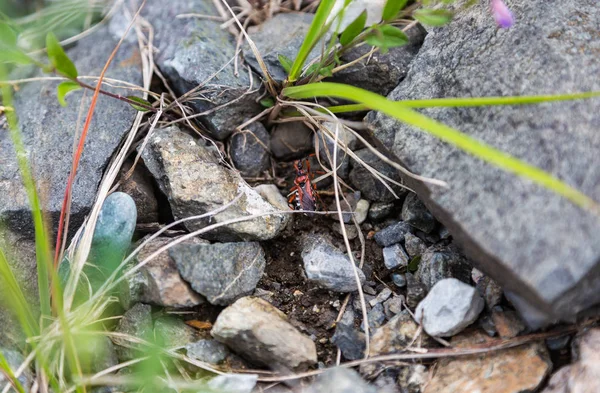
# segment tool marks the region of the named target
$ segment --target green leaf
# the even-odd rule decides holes
[[[16,48],[17,44],[17,35],[13,29],[7,24],[3,22],[0,22],[0,47],[5,48]]]
[[[23,52],[18,49],[0,49],[0,63],[7,63],[26,64],[30,64],[33,62],[31,58]]]
[[[73,79],[76,79],[78,75],[77,69],[73,63],[69,58],[64,51],[55,35],[51,32],[46,35],[46,47],[49,59],[57,71],[66,76]]]
[[[363,104],[371,109],[377,110],[406,124],[417,127],[446,142],[492,165],[527,179],[564,197],[580,207],[590,210],[596,213],[600,213],[600,205],[588,196],[548,173],[540,169],[459,131],[409,108],[410,101],[391,101],[384,97],[366,90],[347,85],[337,83],[323,82],[285,88],[283,94],[294,99],[301,99],[321,97],[333,97],[351,100]]]
[[[81,86],[75,82],[71,81],[65,81],[60,83],[57,87],[57,98],[60,104],[64,107],[68,106],[65,100],[65,97],[68,93],[76,90],[81,89]]]
[[[286,73],[289,73],[291,69],[293,63],[291,59],[282,54],[278,54],[278,58],[279,62],[284,69]]]
[[[384,25],[380,26],[375,26],[370,34],[366,36],[365,41],[370,45],[380,48],[382,53],[386,53],[389,48],[406,45],[409,41],[409,39],[403,31],[395,27],[388,25]]]
[[[332,71],[335,66],[336,65],[332,64],[331,65],[324,67],[319,70],[319,75],[321,75],[327,77],[332,77],[333,75]]]
[[[419,9],[414,12],[413,15],[414,18],[423,24],[436,27],[442,26],[446,24],[451,21],[453,17],[453,13],[447,10],[439,9],[435,10],[429,9]]]
[[[301,74],[304,75],[312,75],[315,73],[319,72],[319,67],[322,65],[319,63],[313,63]]]
[[[367,18],[367,13],[365,9],[351,24],[350,23],[342,33],[340,37],[340,44],[345,46],[351,43],[362,31],[364,29]]]
[[[146,112],[150,109],[147,108],[152,106],[152,104],[148,101],[136,96],[127,96],[128,99],[137,103],[138,103],[142,105],[138,105],[131,103],[129,104],[136,110],[142,112]]]
[[[270,97],[260,100],[260,103],[262,107],[268,108],[273,107],[275,103],[273,98],[271,97]]]
[[[312,50],[319,40],[322,34],[328,18],[334,5],[337,0],[321,0],[318,8],[310,27],[298,52],[298,54],[288,74],[288,80],[292,82],[296,81],[301,72],[304,65],[309,54]]]
[[[417,271],[421,260],[421,256],[419,255],[411,259],[407,266],[407,270],[412,273],[416,272]]]
[[[400,12],[405,6],[408,0],[388,0],[385,5],[382,15],[382,19],[387,22],[396,19],[396,18]]]

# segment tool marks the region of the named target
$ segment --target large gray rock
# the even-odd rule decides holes
[[[415,318],[423,327],[426,332],[432,336],[440,336],[445,337],[455,335],[461,331],[476,320],[484,307],[484,301],[478,293],[476,289],[454,278],[448,278],[440,281],[434,286],[425,298],[417,307],[415,314]]]
[[[221,165],[215,152],[201,141],[197,140],[173,126],[155,131],[142,155],[144,162],[157,181],[161,190],[167,195],[174,217],[179,219],[214,211],[235,198],[238,194],[242,194],[238,201],[225,210],[209,218],[189,221],[183,223],[191,232],[212,224],[262,213],[274,213],[277,209],[265,200],[243,180],[238,172]],[[210,236],[221,241],[250,240],[266,240],[275,237],[283,230],[289,219],[286,215],[270,214],[218,228],[202,236]]]
[[[238,300],[220,313],[211,331],[212,336],[239,354],[251,360],[267,366],[276,368],[282,366],[294,369],[302,369],[317,362],[316,345],[307,337],[303,335],[287,321],[285,314],[267,302],[258,298],[246,297]]]
[[[301,255],[303,260],[305,272],[309,281],[313,282],[322,288],[337,292],[354,292],[358,288],[353,266],[348,256],[343,253],[333,246],[329,241],[324,238],[315,236],[307,239]],[[363,272],[356,266],[361,286],[366,278]]]
[[[131,336],[145,340],[152,339],[153,328],[152,313],[151,306],[140,303],[138,303],[126,312],[119,321],[116,332],[125,335]],[[115,337],[112,342],[116,345],[115,350],[120,361],[125,361],[130,360],[140,355],[140,349],[146,348],[124,337]]]
[[[513,291],[545,318],[570,318],[583,309],[600,301],[600,241],[600,221],[596,215],[537,185],[485,163],[417,129],[400,124],[384,116],[371,114],[368,119],[377,138],[386,146],[413,172],[446,181],[450,188],[443,189],[405,179],[462,245],[468,254],[481,268],[508,290]],[[483,1],[458,14],[455,20],[446,27],[431,30],[404,81],[389,95],[393,100],[451,97],[527,95],[600,90],[600,64],[597,59],[600,42],[592,39],[600,22],[600,5],[594,0],[533,0],[510,3],[517,20],[515,27],[499,31],[490,18],[488,5]],[[585,100],[522,107],[516,106],[426,109],[421,112],[547,171],[600,202],[600,173],[596,169],[600,163],[598,154],[600,117],[595,100]]]
[[[82,102],[83,90],[73,92],[66,97],[67,107],[62,107],[57,100],[56,91],[57,81],[42,81],[20,85],[20,89],[15,93],[14,102],[22,137],[27,153],[27,159],[37,182],[38,192],[42,195],[46,217],[56,226],[63,200],[67,180],[72,164],[73,139],[78,129],[81,107],[86,108],[90,105],[92,94],[87,90]],[[73,187],[71,209],[70,228],[78,228],[93,204],[97,189],[105,168],[124,135],[129,131],[136,113],[128,104],[100,94],[91,124]],[[33,238],[33,225],[29,203],[21,178],[9,132],[3,128],[0,132],[0,196],[0,220],[17,233]],[[107,27],[101,27],[98,31],[83,39],[67,52],[81,75],[99,75],[105,63],[120,37],[111,34]],[[142,84],[140,59],[134,55],[138,49],[137,44],[123,43],[105,77],[137,84]],[[124,95],[136,93],[131,91],[103,86],[106,90]]]
[[[251,294],[254,290],[263,273],[266,264],[264,251],[258,243],[252,242],[241,242],[237,243],[193,244],[183,244],[172,247],[169,251],[169,255],[173,258],[181,275],[191,286],[197,292],[205,296],[211,304],[220,305],[228,305],[243,296]]]
[[[155,58],[157,65],[169,80],[178,94],[183,94],[194,88],[203,85],[187,103],[198,113],[220,108],[199,118],[216,139],[223,139],[230,135],[245,119],[253,117],[262,110],[256,99],[258,95],[257,90],[260,80],[257,75],[249,72],[243,63],[239,63],[239,75],[236,76],[233,62],[224,67],[236,54],[235,37],[225,29],[220,29],[220,22],[197,17],[176,17],[182,14],[218,15],[211,0],[149,0],[145,6],[142,16],[152,24],[155,34],[154,44],[158,49]],[[252,93],[248,92],[252,85]]]

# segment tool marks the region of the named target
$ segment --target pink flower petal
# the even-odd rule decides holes
[[[502,0],[491,0],[491,5],[492,13],[495,19],[497,24],[502,28],[507,28],[511,27],[514,23],[514,18],[512,13]]]

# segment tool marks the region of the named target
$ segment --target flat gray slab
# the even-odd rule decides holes
[[[451,188],[443,189],[407,180],[481,268],[506,288],[515,293],[547,317],[567,318],[600,300],[600,219],[563,198],[528,181],[491,166],[417,129],[405,126],[381,115],[369,114],[370,126],[382,144],[388,147],[412,172],[446,181]],[[502,96],[568,93],[600,89],[600,35],[600,3],[594,0],[532,0],[509,3],[516,16],[516,25],[508,30],[499,30],[495,25],[485,1],[462,13],[448,26],[430,31],[406,78],[389,96],[396,100],[453,97]],[[525,106],[426,109],[421,112],[547,171],[600,202],[600,99]]]
[[[81,106],[82,90],[67,95],[67,108],[61,107],[56,98],[56,87],[59,81],[43,81],[23,84],[15,95],[14,103],[18,117],[23,140],[27,150],[27,159],[32,169],[43,204],[50,218],[57,220],[60,212],[68,176],[71,170],[74,133],[81,131],[93,92],[87,90]],[[90,209],[94,200],[97,187],[106,166],[125,134],[129,131],[136,113],[128,104],[100,94],[88,134],[73,189],[71,211],[71,228],[76,228]],[[15,153],[8,130],[0,129],[0,221],[6,221],[8,226],[19,234],[31,234],[33,226],[28,201],[18,168]],[[112,34],[107,26],[102,28],[83,39],[66,52],[77,66],[80,76],[98,76],[120,37]],[[137,43],[124,42],[105,77],[142,85],[141,65]],[[107,88],[107,90],[126,96],[135,93],[129,90]],[[95,84],[88,79],[82,79],[89,84]]]

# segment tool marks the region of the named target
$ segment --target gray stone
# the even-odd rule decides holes
[[[253,122],[244,129],[233,134],[229,142],[231,159],[235,167],[246,177],[259,177],[270,168],[269,149],[269,135],[262,123],[258,122]]]
[[[355,212],[355,218],[357,222],[359,225],[363,223],[366,219],[368,215],[370,204],[370,202],[364,199],[360,199],[362,200],[359,200],[356,206]]]
[[[395,203],[384,203],[376,202],[371,204],[370,209],[369,207],[368,217],[370,221],[377,222],[381,221],[390,215],[393,211],[395,207]]]
[[[435,284],[423,301],[419,304],[416,310],[415,315],[416,320],[421,323],[424,329],[429,335],[445,337],[454,335],[460,332],[476,320],[484,307],[484,301],[474,288],[454,278],[448,278],[442,280]]]
[[[287,199],[283,196],[277,187],[273,184],[262,184],[255,187],[254,186],[254,190],[269,203],[279,210],[285,211],[289,209],[288,203]],[[292,215],[283,215],[285,225],[291,221]]]
[[[122,316],[116,329],[116,332],[145,340],[151,340],[153,331],[153,324],[151,312],[151,306],[140,303],[137,303]],[[135,358],[141,354],[137,349],[141,346],[124,338],[116,337],[112,339],[116,347],[116,352],[118,357],[121,362],[127,361]]]
[[[427,247],[424,241],[419,238],[411,233],[406,233],[404,237],[405,243],[405,248],[407,253],[411,258],[422,255],[426,251]]]
[[[399,221],[391,225],[390,225],[379,231],[374,235],[374,239],[379,246],[385,247],[390,246],[397,243],[403,242],[406,234],[411,232],[414,230],[409,224]]]
[[[129,289],[128,293],[139,293],[135,300],[148,304],[153,304],[159,306],[177,308],[187,308],[195,306],[204,302],[203,298],[191,288],[189,284],[180,275],[175,262],[168,250],[162,252],[152,259],[141,268],[138,273],[129,280]],[[160,248],[175,240],[174,238],[163,238],[159,237],[151,241],[144,247],[140,251],[136,257],[137,262],[143,261]],[[202,242],[201,239],[193,238],[183,242],[182,244],[198,244]],[[133,289],[136,285],[140,285],[138,289]]]
[[[219,375],[211,379],[207,384],[208,387],[211,391],[233,393],[252,393],[258,379],[258,375],[254,374],[225,374],[223,375]]]
[[[426,286],[429,291],[436,283],[445,278],[455,278],[470,284],[472,267],[468,263],[463,255],[458,252],[454,247],[449,247],[436,245],[429,248],[422,254],[417,273],[417,277]]]
[[[377,302],[369,311],[367,316],[368,320],[369,328],[372,329],[378,328],[384,324],[386,320],[386,317],[383,304]]]
[[[122,192],[114,192],[105,199],[99,214],[94,232],[88,261],[89,265],[83,269],[94,289],[100,286],[118,267],[131,246],[131,241],[135,230],[137,215],[136,204],[130,196]]]
[[[191,232],[210,225],[262,213],[274,213],[276,209],[245,183],[238,172],[222,166],[214,152],[200,141],[172,126],[166,129],[155,130],[142,154],[145,164],[156,179],[161,189],[168,197],[174,217],[178,219],[207,213],[219,208],[241,194],[241,198],[225,210],[209,218],[189,221],[183,223]],[[218,228],[203,235],[203,237],[214,237],[221,241],[254,240],[266,240],[277,236],[283,229],[288,220],[283,215],[269,214],[246,221],[242,221]]]
[[[401,368],[398,379],[398,384],[403,387],[403,393],[420,393],[424,392],[427,384],[430,379],[430,376],[427,367],[421,364],[414,364]]]
[[[477,289],[485,301],[487,310],[490,310],[501,302],[503,297],[503,289],[493,280],[487,276],[483,276],[480,280],[477,281],[476,286]]]
[[[428,288],[411,273],[406,273],[405,276],[407,291],[407,305],[412,308],[416,307],[422,299],[424,299],[428,292]]]
[[[221,140],[230,135],[236,127],[242,124],[244,119],[251,118],[263,110],[257,102],[259,77],[246,69],[242,63],[239,68],[239,75],[235,75],[234,62],[229,63],[236,54],[235,37],[225,29],[220,28],[220,22],[196,17],[177,18],[178,15],[193,13],[208,15],[218,15],[211,0],[174,0],[166,2],[158,0],[149,0],[141,14],[153,27],[155,33],[154,44],[158,50],[155,56],[156,64],[170,81],[177,94],[183,94],[197,87],[202,86],[193,99],[185,103],[199,113],[213,111],[199,118],[214,137]]]
[[[73,139],[77,132],[82,109],[89,107],[92,97],[91,91],[74,91],[66,97],[67,107],[62,107],[56,97],[56,87],[60,81],[38,81],[21,85],[14,98],[14,103],[28,162],[37,181],[38,190],[43,197],[45,215],[53,227],[57,226],[67,181],[72,165]],[[81,224],[95,201],[96,191],[108,162],[130,128],[137,112],[127,104],[110,97],[99,95],[73,187],[71,203],[70,228],[75,229]],[[28,198],[22,182],[9,132],[2,128],[0,132],[0,150],[2,157],[0,169],[0,221],[10,229],[23,236],[34,239],[32,216]],[[100,27],[97,31],[82,39],[73,47],[68,50],[67,54],[77,67],[80,75],[99,75],[106,61],[120,38],[110,33],[108,27]],[[131,55],[138,50],[138,45],[125,42],[116,55],[113,64],[107,71],[106,76],[138,85],[142,84],[140,59]],[[132,91],[102,86],[107,91],[124,95],[137,93]],[[3,118],[0,114],[0,125]]]
[[[546,339],[545,341],[547,348],[551,351],[559,351],[565,349],[568,345],[570,341],[571,337],[568,335],[564,336],[563,336]]]
[[[0,351],[4,357],[8,365],[13,373],[22,365],[25,359],[21,353],[11,349],[4,348],[0,348]],[[22,374],[17,378],[25,390],[25,391],[29,391],[33,382],[34,378],[33,374],[29,368],[26,368]],[[4,387],[9,382],[3,371],[0,375],[0,386]],[[14,390],[10,390],[10,392],[14,392]]]
[[[342,211],[342,216],[345,224],[352,223],[353,212],[355,212],[356,208],[361,197],[361,193],[359,192],[345,194],[345,199],[340,197],[340,207]],[[337,211],[337,204],[335,200],[328,206],[329,211]],[[339,218],[337,214],[330,215],[332,219],[338,222]]]
[[[401,216],[402,220],[408,223],[414,227],[426,233],[430,233],[436,228],[436,220],[416,194],[410,193],[406,198],[403,205]]]
[[[397,287],[402,288],[406,286],[407,284],[407,282],[406,275],[401,273],[393,273],[391,276],[393,282]]]
[[[157,319],[154,324],[154,336],[157,343],[167,348],[178,348],[185,347],[188,343],[193,342],[199,338],[199,332],[192,327],[187,325],[184,321],[176,317],[170,316],[164,316]]]
[[[396,199],[392,193],[364,167],[359,163],[353,160],[353,167],[350,173],[350,180],[352,184],[356,189],[360,190],[364,198],[374,202],[380,202],[389,203]],[[368,149],[355,150],[355,154],[363,161],[377,171],[393,180],[400,181],[399,173],[397,169],[380,160],[373,152]],[[403,197],[407,192],[405,189],[389,184],[399,198]]]
[[[406,75],[408,71],[409,65],[423,43],[426,33],[422,26],[418,24],[405,32],[410,40],[409,44],[401,47],[392,48],[386,53],[377,52],[354,65],[338,72],[331,79],[336,82],[343,83],[362,88],[383,95],[388,95],[400,82]],[[343,63],[348,63],[354,61],[366,54],[372,49],[369,45],[364,45],[350,49],[340,57]]]
[[[187,356],[194,359],[213,364],[219,364],[224,361],[230,352],[225,345],[215,340],[208,339],[202,339],[200,340],[186,344]]]
[[[129,177],[127,175],[131,168],[133,163],[132,161],[126,161],[121,168],[121,172],[120,185],[118,190],[131,196],[135,203],[137,211],[137,223],[153,223],[158,222],[159,218],[158,203],[152,182],[151,176],[141,163],[138,163]]]
[[[350,170],[350,159],[346,150],[354,151],[358,143],[357,137],[343,126],[341,124],[337,130],[338,136],[338,142],[336,163],[338,176],[344,179],[348,178]],[[336,124],[331,122],[325,122],[320,125],[329,130],[331,136],[323,131],[314,134],[314,144],[318,149],[320,161],[329,169],[333,170],[334,139],[336,131]]]
[[[353,267],[349,258],[343,253],[337,249],[328,241],[324,238],[320,237],[311,237],[306,241],[301,255],[303,260],[305,270],[308,280],[316,284],[320,287],[336,292],[353,292],[357,290],[357,284]],[[366,279],[363,272],[356,266],[361,286]]]
[[[502,286],[524,299],[519,309],[538,309],[543,323],[556,317],[569,318],[600,300],[600,244],[597,240],[600,224],[597,215],[538,185],[488,164],[443,142],[428,134],[380,115],[370,115],[369,122],[376,136],[411,172],[445,181],[451,188],[444,189],[406,179],[464,248],[470,258]],[[451,24],[431,31],[411,66],[408,76],[390,95],[391,100],[404,100],[446,97],[536,95],[600,90],[600,65],[597,61],[598,41],[590,40],[600,20],[600,5],[594,0],[533,0],[509,4],[518,22],[514,28],[499,31],[490,20],[488,4],[481,2],[459,14]],[[594,199],[600,202],[600,173],[593,169],[598,160],[600,113],[595,110],[596,102],[590,99],[531,106],[494,106],[471,108],[430,108],[421,112],[548,172]]]
[[[358,231],[355,225],[353,224],[344,224],[345,231],[348,238],[350,240],[356,239],[358,236]],[[334,222],[332,225],[332,229],[337,233],[343,236],[343,233],[340,225],[339,222]]]
[[[280,13],[268,19],[259,25],[248,29],[249,35],[254,42],[272,78],[278,82],[283,82],[287,77],[287,73],[280,63],[278,56],[281,55],[285,56],[293,62],[295,58],[313,19],[314,15],[310,13]],[[262,72],[254,54],[247,43],[243,49],[244,56],[248,63],[258,72]],[[321,44],[318,43],[309,55],[306,62],[309,62],[321,55]]]
[[[385,313],[387,318],[390,319],[401,312],[403,308],[403,305],[405,302],[404,296],[400,295],[401,296],[394,296],[383,303]]]
[[[411,344],[416,347],[430,347],[434,343],[433,339],[426,334],[419,333],[419,327],[407,310],[404,310],[394,317],[388,322],[380,328],[376,330],[371,339],[370,348],[370,356],[375,356],[393,353],[403,351]]]
[[[364,357],[365,345],[365,337],[363,333],[354,328],[353,323],[343,323],[341,320],[336,326],[335,332],[330,341],[339,348],[346,360],[357,360]]]
[[[302,369],[317,362],[316,345],[307,337],[303,335],[286,320],[286,315],[262,299],[246,297],[238,300],[220,313],[211,331],[212,336],[217,340],[227,345],[230,349],[251,360],[270,367],[285,367],[293,369]]]
[[[182,277],[188,282],[195,291],[205,296],[211,304],[220,305],[227,305],[244,296],[252,294],[264,271],[266,261],[264,251],[258,243],[252,242],[242,243],[188,244],[183,244],[172,247],[169,251],[169,255],[173,258]]]
[[[306,389],[306,393],[377,393],[378,391],[376,387],[363,380],[357,372],[352,369],[339,367],[330,370],[318,376],[314,383]]]
[[[302,122],[288,122],[278,124],[271,130],[270,146],[271,152],[274,157],[282,161],[288,161],[303,158],[308,155],[313,151],[313,131]]]
[[[394,244],[384,248],[383,251],[384,265],[388,270],[392,270],[397,268],[401,266],[407,266],[409,262],[409,257],[400,244]]]
[[[387,287],[386,287],[376,296],[377,297],[369,302],[370,306],[374,306],[377,304],[382,303],[388,299],[392,294],[392,291]]]

